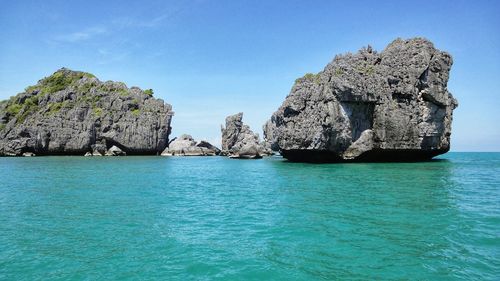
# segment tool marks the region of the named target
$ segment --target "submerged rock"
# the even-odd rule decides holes
[[[32,151],[38,155],[82,155],[89,151],[94,155],[104,155],[108,149],[115,145],[128,154],[159,154],[167,147],[173,108],[162,100],[153,98],[151,89],[144,91],[135,87],[129,88],[123,83],[110,81],[102,82],[91,74],[62,68],[52,75],[41,80],[36,85],[28,87],[24,92],[0,103],[0,155],[21,155],[25,152]]]
[[[448,53],[437,50],[429,40],[418,38],[406,40],[398,39],[389,44],[381,53],[374,52],[371,47],[364,48],[355,54],[339,55],[318,74],[308,74],[298,79],[282,105],[264,126],[265,139],[274,150],[279,150],[284,157],[294,161],[330,162],[345,161],[408,161],[425,160],[448,151],[450,147],[452,112],[458,104],[446,87],[453,58]]]
[[[221,128],[222,136],[222,150],[221,154],[233,158],[253,159],[260,158],[263,156],[272,154],[273,153],[264,147],[260,142],[258,134],[253,133],[253,132],[248,125],[244,125],[242,121],[243,113],[239,113],[226,117],[226,126]]]
[[[205,141],[201,141],[198,143],[193,139],[191,135],[183,134],[178,138],[174,139],[169,145],[161,154],[163,156],[214,156],[220,154],[220,150],[216,147]]]

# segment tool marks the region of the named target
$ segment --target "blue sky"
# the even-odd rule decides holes
[[[318,72],[339,53],[353,52],[369,44],[380,51],[395,38],[421,36],[432,40],[436,47],[452,54],[454,62],[448,87],[461,104],[454,113],[452,151],[500,151],[500,1],[329,1],[88,1],[45,1],[1,1],[0,17],[0,99],[5,99],[62,67],[91,72],[102,80],[124,81],[127,85],[154,89],[155,95],[172,104],[175,112],[173,123],[173,137],[188,132],[198,139],[206,139],[220,146],[220,126],[227,115],[244,111],[244,121],[261,134],[262,125],[280,105],[290,90],[295,79],[308,72]]]

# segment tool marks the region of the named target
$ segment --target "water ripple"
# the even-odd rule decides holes
[[[0,158],[0,280],[136,279],[219,280],[271,279],[276,280],[328,280],[337,279],[360,280],[499,280],[500,273],[500,153],[449,153],[441,160],[424,163],[364,164],[327,164],[321,165],[290,163],[280,158],[244,161],[215,157],[172,158],[151,157],[99,158],[67,157],[17,158]]]

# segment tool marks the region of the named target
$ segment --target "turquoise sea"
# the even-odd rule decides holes
[[[187,158],[145,157],[101,158],[65,157],[0,158],[0,280],[382,280],[500,280],[500,153],[448,153],[431,162],[419,163],[319,164],[290,163],[279,157],[256,160],[234,160],[221,157],[197,157]]]

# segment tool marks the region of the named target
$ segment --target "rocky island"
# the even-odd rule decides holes
[[[152,89],[142,90],[136,87],[129,88],[123,83],[110,81],[102,82],[93,75],[89,73],[62,68],[50,76],[39,81],[36,85],[28,87],[24,92],[0,103],[0,155],[6,156],[31,155],[132,155],[136,154],[151,155],[160,154],[167,146],[171,129],[170,125],[173,114],[171,105],[167,104],[162,100],[154,98]]]
[[[197,142],[189,135],[183,135],[169,143],[170,125],[173,114],[171,105],[153,97],[153,91],[133,87],[129,88],[123,83],[110,81],[102,82],[92,74],[63,68],[17,95],[0,103],[0,156],[68,155],[105,156],[135,155],[198,156],[220,155],[232,158],[257,159],[277,151],[284,157],[292,161],[319,162],[386,161],[412,161],[427,160],[449,150],[453,110],[459,105],[447,88],[452,59],[448,53],[436,49],[430,41],[422,38],[396,39],[379,54],[369,46],[354,54],[337,55],[321,72],[297,79],[285,101],[264,126],[264,142],[242,121],[243,113],[228,116],[222,129],[222,151],[207,142]]]
[[[259,135],[254,133],[249,126],[244,124],[242,120],[243,116],[242,111],[240,113],[226,117],[225,126],[221,126],[222,140],[222,150],[221,155],[231,157],[229,158],[252,159],[262,158],[262,156],[271,155],[273,152],[266,148],[264,143],[260,142]]]
[[[409,40],[397,39],[388,45],[382,52],[378,53],[370,47],[364,48],[355,54],[339,55],[320,72],[316,74],[308,74],[296,80],[291,91],[281,106],[264,126],[265,139],[274,150],[279,150],[284,157],[292,161],[323,162],[366,161],[411,161],[426,160],[448,151],[450,147],[452,113],[458,104],[447,88],[452,59],[450,55],[435,48],[429,40],[419,38]]]

